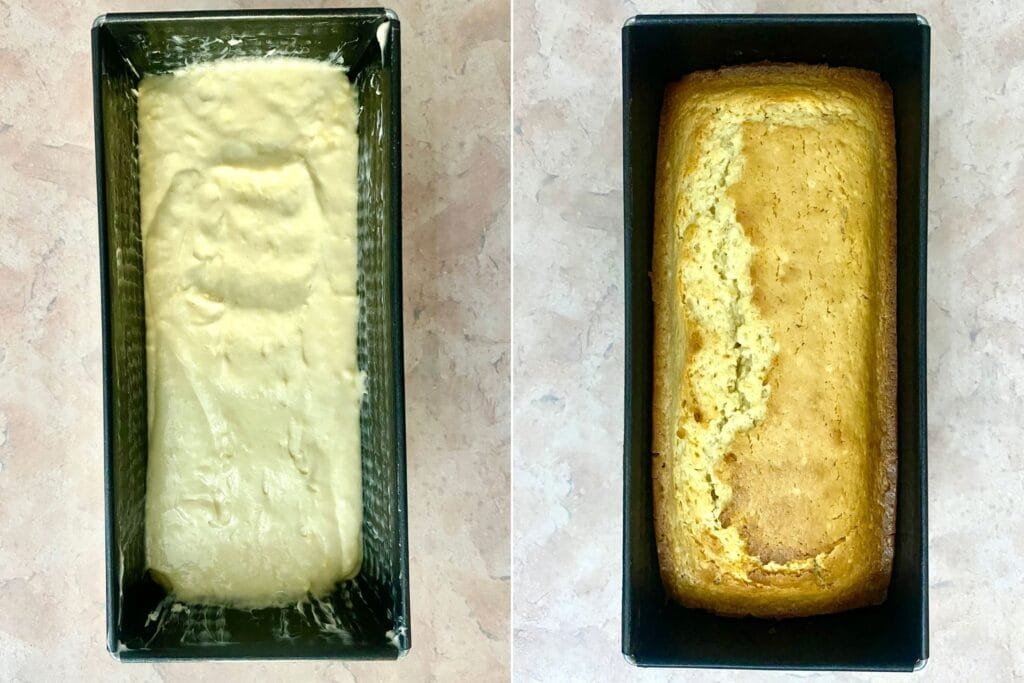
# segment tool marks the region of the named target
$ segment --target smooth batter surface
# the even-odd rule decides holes
[[[310,60],[274,58],[215,62],[166,75],[144,77],[139,86],[139,158],[146,309],[149,445],[146,514],[146,548],[149,568],[183,601],[254,607],[285,603],[330,591],[335,582],[357,574],[361,560],[360,375],[357,366],[356,106],[348,79],[341,69]]]

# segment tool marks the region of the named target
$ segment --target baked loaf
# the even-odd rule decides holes
[[[894,128],[890,90],[875,74],[855,69],[797,65],[758,65],[695,73],[667,88],[661,119],[656,188],[653,284],[655,317],[653,423],[653,471],[656,535],[663,582],[670,595],[682,604],[736,616],[788,617],[833,612],[880,603],[885,597],[892,566],[896,478],[895,217]]]

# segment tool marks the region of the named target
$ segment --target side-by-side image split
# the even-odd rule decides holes
[[[1014,568],[1024,562],[1021,390],[1024,383],[1024,254],[1018,228],[1023,218],[1024,9],[1013,3],[858,1],[826,9],[794,1],[456,0],[324,3],[10,0],[0,4],[0,642],[0,681],[644,681],[879,680],[899,674],[937,681],[1012,681],[1023,677],[1024,586]]]

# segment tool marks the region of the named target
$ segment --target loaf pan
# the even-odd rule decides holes
[[[107,647],[120,660],[290,658],[394,659],[409,650],[409,587],[404,435],[401,266],[400,46],[398,17],[386,9],[346,10],[110,14],[97,18],[92,29],[93,80],[102,313],[106,507]],[[147,573],[144,545],[147,426],[144,316],[137,149],[137,88],[141,75],[171,71],[189,64],[223,58],[267,56],[271,54],[307,57],[345,65],[359,97],[358,233],[360,306],[358,360],[367,377],[361,416],[363,496],[363,564],[357,578],[339,584],[328,599],[282,608],[245,611],[216,607],[177,604]]]
[[[928,598],[926,513],[925,307],[929,68],[930,34],[927,22],[918,15],[689,15],[681,16],[636,16],[623,26],[624,223],[625,235],[625,393],[622,627],[624,657],[639,666],[732,668],[908,671],[923,667],[928,655]],[[655,170],[660,110],[665,86],[691,72],[762,61],[793,62],[858,67],[875,71],[891,86],[894,97],[898,186],[897,213],[898,490],[894,569],[887,599],[882,605],[833,615],[783,620],[725,618],[669,602],[659,576],[652,511],[651,423],[653,310],[650,282]]]

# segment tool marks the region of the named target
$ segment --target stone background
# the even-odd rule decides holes
[[[932,26],[928,335],[931,660],[918,678],[943,681],[1024,679],[1024,574],[1019,570],[1024,559],[1024,409],[1024,6],[1017,2],[899,1],[824,3],[801,0],[646,1],[582,0],[570,3],[524,0],[514,5],[514,396],[513,504],[514,656],[517,680],[641,680],[744,681],[793,677],[831,679],[829,674],[777,675],[707,671],[666,672],[633,670],[620,655],[623,326],[623,263],[620,26],[632,14],[665,12],[918,12]],[[838,675],[839,680],[870,680],[874,675]]]
[[[97,225],[93,144],[90,27],[96,15],[114,11],[291,6],[318,7],[321,3],[201,2],[67,2],[0,0],[0,681],[263,681],[508,680],[509,667],[509,231],[509,6],[507,0],[388,2],[399,14],[402,32],[405,331],[413,649],[399,663],[239,663],[120,665],[105,653],[102,409]]]

